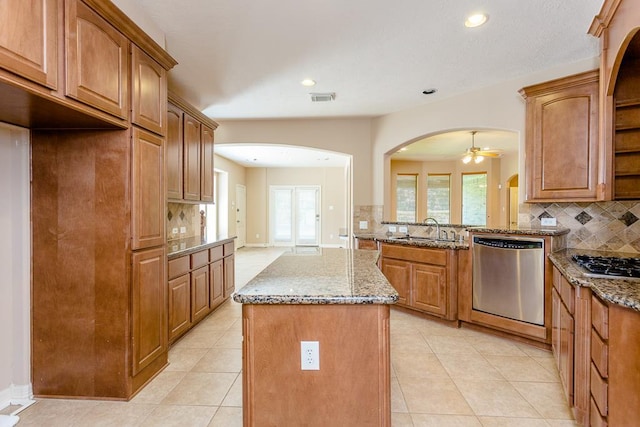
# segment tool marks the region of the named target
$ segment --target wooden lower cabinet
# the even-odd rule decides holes
[[[383,257],[381,263],[381,270],[389,282],[395,289],[398,293],[399,297],[397,304],[408,306],[410,302],[411,266],[410,262],[389,258]]]
[[[190,328],[191,324],[191,306],[190,299],[191,289],[190,274],[186,274],[173,279],[169,280],[168,284],[169,316],[169,340],[171,341],[180,336]]]
[[[410,308],[450,320],[456,320],[457,312],[457,276],[455,270],[457,265],[455,251],[446,249],[410,247],[406,246],[382,244],[381,249],[382,255],[381,264],[381,270],[387,279],[399,294],[398,304]]]
[[[356,248],[356,249],[377,250],[378,250],[378,245],[376,241],[371,239],[367,239],[355,238]]]
[[[607,304],[594,295],[591,301],[591,353],[590,386],[590,426],[622,426],[635,424],[640,418],[640,312],[615,304]]]
[[[168,344],[166,308],[167,295],[164,283],[165,274],[165,252],[164,247],[134,252],[132,256],[132,308],[133,364],[133,376],[137,375],[145,368],[153,363],[158,357],[163,357],[166,363]]]
[[[221,304],[225,299],[224,294],[224,287],[225,283],[224,278],[224,267],[223,260],[220,259],[215,261],[210,264],[210,304],[211,308],[214,308]]]
[[[235,288],[235,254],[230,255],[225,257],[223,261],[224,269],[224,299],[228,298],[234,292]]]
[[[191,315],[194,323],[199,321],[209,313],[209,266],[205,266],[191,272]]]
[[[233,242],[228,242],[176,258],[168,260],[168,281],[166,285],[168,289],[168,331],[169,342],[173,343],[220,305],[231,295],[235,288]],[[225,253],[223,248],[226,248],[227,256],[223,256]]]

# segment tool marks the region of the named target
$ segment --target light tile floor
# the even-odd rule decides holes
[[[392,386],[392,423],[394,427],[413,426],[455,426],[516,427],[575,426],[565,400],[551,353],[534,347],[467,329],[455,329],[392,308],[391,318]],[[42,399],[20,413],[19,427],[39,426],[128,426],[233,427],[242,425],[241,352],[241,306],[228,300],[173,346],[169,353],[170,365],[161,373],[130,402]],[[242,248],[236,253],[236,285],[241,287],[284,251],[274,248]]]

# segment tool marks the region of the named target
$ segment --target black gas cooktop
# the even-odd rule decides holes
[[[640,258],[604,257],[599,256],[577,255],[573,255],[572,259],[587,272],[583,273],[589,277],[614,278],[640,279]]]

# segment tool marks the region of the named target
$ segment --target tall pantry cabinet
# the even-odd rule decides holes
[[[116,118],[103,125],[103,129],[46,129],[31,126],[32,145],[32,378],[34,395],[41,396],[129,399],[167,364],[168,338],[166,272],[166,226],[165,146],[167,99],[167,72],[176,62],[110,2],[102,0],[66,0],[46,3],[61,8],[58,16],[64,16],[65,67],[64,80],[57,83],[74,105],[78,104],[82,113],[98,117],[107,114]],[[121,123],[115,130],[112,123]]]

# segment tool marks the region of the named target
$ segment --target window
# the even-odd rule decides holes
[[[396,221],[401,222],[416,222],[416,216],[417,180],[417,175],[398,174],[396,178]]]
[[[487,186],[487,175],[485,171],[481,173],[476,173],[462,174],[462,223],[468,225],[486,225]]]
[[[450,223],[450,174],[428,174],[427,179],[427,217],[435,218],[439,223],[446,224]]]

